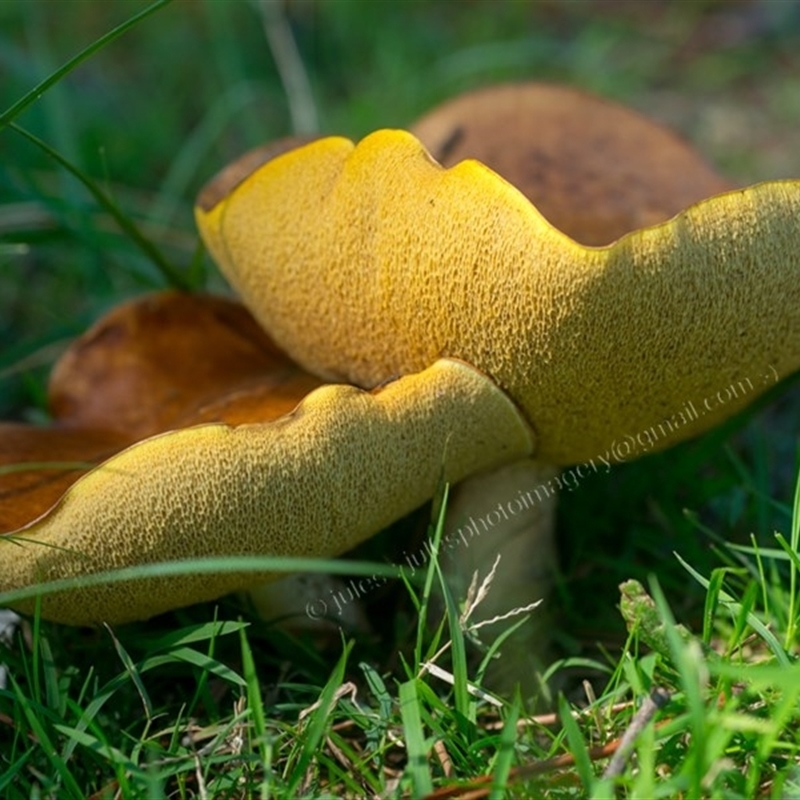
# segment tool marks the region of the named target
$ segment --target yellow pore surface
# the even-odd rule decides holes
[[[201,233],[220,267],[269,334],[304,367],[324,377],[370,387],[391,376],[419,371],[443,356],[464,359],[492,377],[522,408],[537,432],[537,458],[560,464],[580,462],[605,454],[616,442],[660,425],[669,435],[657,436],[654,447],[665,447],[714,425],[748,403],[777,380],[800,366],[800,181],[774,182],[716,196],[689,208],[669,222],[639,230],[604,248],[582,247],[551,226],[515,188],[480,163],[471,160],[443,170],[410,133],[384,129],[355,145],[343,138],[322,139],[278,157],[260,167],[211,209],[196,209]],[[683,412],[691,402],[698,413]]]
[[[311,393],[293,412],[269,424],[205,425],[156,436],[131,447],[101,465],[71,487],[54,510],[12,536],[0,538],[0,587],[7,592],[50,581],[150,563],[227,555],[321,557],[340,554],[431,498],[440,479],[456,482],[473,473],[529,455],[533,449],[532,433],[514,405],[492,382],[465,363],[442,360],[421,373],[402,378],[371,394],[346,386],[325,386]],[[94,586],[80,585],[42,598],[42,613],[46,618],[72,624],[121,623],[216,597],[278,575],[218,572],[133,580]],[[16,604],[21,611],[32,612],[33,599]]]

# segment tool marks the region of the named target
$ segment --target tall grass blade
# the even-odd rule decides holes
[[[65,792],[65,796],[74,800],[84,800],[85,796],[76,780],[67,766],[66,759],[59,755],[56,747],[31,703],[24,695],[13,676],[9,676],[12,688],[19,706],[22,710],[28,724],[43,751],[46,755],[60,779]]]
[[[72,589],[77,586],[86,587],[153,577],[177,577],[188,574],[204,574],[226,572],[322,572],[334,574],[397,577],[399,568],[393,566],[368,562],[348,561],[341,559],[317,559],[311,558],[230,556],[214,558],[189,559],[182,561],[148,564],[73,578],[63,579],[12,591],[0,592],[0,607],[12,606],[16,603],[55,592]]]
[[[515,746],[517,735],[517,724],[520,714],[521,700],[518,694],[508,710],[508,714],[501,733],[491,787],[490,800],[503,800],[507,795],[507,783],[514,762]]]
[[[593,786],[595,782],[595,777],[586,743],[564,695],[559,695],[559,714],[575,764],[577,771],[586,794],[591,795]]]
[[[253,723],[253,728],[264,774],[261,784],[261,798],[265,800],[269,796],[271,780],[271,746],[268,738],[265,712],[256,667],[244,627],[239,630],[244,679],[243,683],[246,687],[247,701]]]
[[[317,707],[310,716],[310,720],[307,724],[305,739],[300,756],[287,782],[286,797],[295,797],[298,793],[298,788],[306,775],[321,740],[325,733],[330,715],[336,702],[336,693],[343,684],[346,665],[349,654],[354,643],[348,641],[340,658],[320,696]]]
[[[45,152],[50,157],[82,183],[95,199],[111,216],[120,228],[156,267],[170,284],[176,288],[187,291],[192,288],[186,276],[172,265],[152,242],[141,232],[132,219],[121,211],[114,200],[101,189],[96,182],[41,139],[15,123],[10,123],[9,127]]]
[[[401,716],[403,724],[407,754],[407,763],[406,770],[412,782],[414,797],[422,797],[433,792],[433,785],[427,759],[427,747],[421,719],[420,702],[417,692],[417,681],[413,679],[402,683],[399,687],[399,696]]]
[[[747,617],[748,624],[755,630],[772,651],[779,663],[788,667],[791,663],[789,656],[775,636],[754,613],[749,613]],[[728,594],[720,589],[719,596],[719,601],[724,605],[735,615],[741,610],[741,604],[737,602]],[[709,588],[709,581],[692,567],[675,552],[675,557],[688,572],[705,588]]]
[[[433,564],[429,564],[426,576],[418,615],[417,634],[414,653],[414,675],[419,674],[423,659],[423,648],[427,623],[427,615],[434,578],[436,574]],[[441,537],[449,493],[449,485],[445,484],[442,491],[441,498],[435,531],[432,552],[437,553]],[[438,541],[436,538],[438,532]]]
[[[798,473],[795,490],[790,541],[787,553],[796,557],[790,560],[790,589],[788,622],[785,639],[785,646],[787,650],[791,649],[796,638],[798,607],[797,581],[798,577],[798,561],[797,556],[800,545],[800,473]],[[785,550],[784,542],[780,542]]]
[[[55,71],[49,75],[0,115],[0,129],[6,127],[24,110],[42,96],[45,92],[82,63],[131,28],[152,14],[169,4],[172,0],[155,0],[157,1],[99,38],[85,48]]]

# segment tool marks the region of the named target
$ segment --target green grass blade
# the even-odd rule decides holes
[[[370,665],[363,661],[359,666],[363,673],[368,686],[374,697],[378,700],[380,715],[383,720],[389,720],[392,711],[393,703],[392,698],[383,680],[378,672]]]
[[[0,774],[0,797],[14,797],[8,787],[13,787],[18,779],[18,775],[22,772],[26,765],[32,758],[34,754],[34,750],[27,750],[14,762],[7,767]]]
[[[29,701],[24,695],[14,679],[10,675],[10,682],[18,704],[22,710],[29,726],[39,743],[40,747],[47,757],[61,780],[62,785],[69,797],[79,800],[84,800],[85,795],[67,765],[66,760],[59,755],[53,741]]]
[[[796,557],[800,547],[800,474],[799,472],[795,487],[790,542],[790,549],[786,552],[795,556],[790,562],[790,590],[788,620],[785,642],[786,649],[790,649],[795,641],[796,633],[798,606],[797,586],[798,572],[798,562]]]
[[[423,648],[427,626],[427,615],[434,578],[436,574],[433,564],[429,564],[427,571],[418,614],[417,635],[414,653],[414,675],[418,674],[423,660]],[[435,531],[439,533],[437,542],[435,532],[432,552],[437,553],[445,516],[449,492],[449,484],[443,487]]]
[[[239,632],[242,657],[242,665],[248,705],[253,722],[253,728],[264,774],[261,785],[261,798],[265,800],[269,796],[271,780],[271,747],[267,732],[266,719],[257,671],[245,629],[242,627]]]
[[[4,465],[0,468],[0,476],[21,472],[26,472],[34,470],[62,470],[66,471],[90,469],[98,465],[92,462],[70,461],[45,461],[41,462],[27,462]]]
[[[569,704],[563,695],[559,695],[559,714],[570,749],[575,761],[576,768],[586,794],[591,795],[593,786],[595,782],[595,777],[587,747],[579,727],[571,712]]]
[[[116,651],[125,669],[139,696],[143,706],[146,718],[149,722],[153,716],[153,705],[145,687],[135,663],[125,648],[115,635],[109,626],[105,626],[110,635]]]
[[[223,572],[323,572],[332,574],[397,577],[399,569],[390,565],[340,559],[317,559],[311,558],[230,556],[230,557],[190,559],[179,561],[148,564],[73,578],[59,580],[6,592],[0,592],[0,607],[11,606],[24,600],[59,591],[68,590],[77,586],[94,586],[152,577],[177,577],[188,574],[215,574]],[[0,538],[0,547],[14,545],[13,536],[7,535]]]
[[[702,640],[706,646],[710,646],[711,639],[714,629],[714,621],[726,572],[726,568],[719,568],[712,571],[707,590],[704,607]]]
[[[343,684],[347,659],[354,643],[348,642],[327,683],[320,695],[317,707],[311,714],[306,729],[302,750],[287,782],[286,797],[294,797],[310,766],[319,745],[325,733],[330,715],[335,705],[337,692]]]
[[[764,557],[756,539],[751,533],[752,550],[755,558],[758,577],[757,583],[761,590],[761,598],[764,615],[769,619],[771,609],[770,594],[764,562]]]
[[[58,712],[62,711],[62,698],[59,683],[59,672],[56,666],[51,646],[49,640],[45,637],[41,637],[39,641],[39,649],[41,652],[41,668],[44,682],[45,692],[45,701],[48,708]]]
[[[33,619],[31,664],[31,668],[33,695],[35,702],[41,706],[42,700],[40,668],[41,651],[43,639],[41,632],[41,599],[37,597]]]
[[[508,714],[501,733],[491,787],[490,800],[503,800],[507,795],[507,783],[514,761],[517,732],[517,724],[520,714],[521,700],[517,695],[508,710]]]
[[[417,692],[417,680],[410,680],[399,685],[399,696],[401,716],[403,724],[407,754],[407,762],[406,771],[410,778],[413,788],[413,797],[420,797],[432,793],[433,785],[427,759],[428,750],[421,720],[420,702]]]
[[[747,586],[734,619],[734,628],[731,634],[728,646],[729,653],[740,646],[745,637],[749,622],[750,617],[753,616],[753,609],[756,604],[759,587],[755,583],[751,583]]]
[[[9,127],[45,152],[50,157],[82,183],[95,199],[115,221],[120,228],[156,267],[170,284],[176,288],[187,291],[192,288],[185,275],[173,267],[152,242],[143,234],[132,220],[120,210],[115,201],[100,188],[95,181],[41,139],[15,123],[10,123]]]
[[[219,621],[209,622],[184,627],[178,630],[170,632],[152,642],[148,643],[148,651],[153,654],[178,647],[219,638],[225,635],[235,633],[249,626],[249,622]]]
[[[123,766],[126,771],[139,774],[142,770],[127,756],[118,749],[85,732],[66,725],[56,724],[55,729],[71,739],[75,739],[79,745],[86,747],[116,765]]]
[[[475,706],[470,699],[468,683],[468,673],[466,651],[464,635],[460,625],[458,608],[437,562],[436,571],[439,577],[447,611],[450,637],[452,669],[454,685],[454,692],[455,710],[466,719],[475,722]]]
[[[172,0],[158,0],[154,3],[96,40],[44,79],[0,115],[0,129],[8,125],[23,111],[42,96],[45,92],[82,63],[131,28],[152,14],[169,4]]]
[[[135,665],[135,674],[140,675],[163,665],[181,662],[188,663],[209,671],[236,685],[243,685],[242,679],[227,666],[201,653],[184,647],[169,653],[148,656]],[[131,680],[131,673],[126,669],[95,691],[92,700],[87,704],[75,726],[76,730],[84,731],[90,726],[108,701]],[[76,744],[75,739],[70,739],[65,746],[64,759],[69,760]]]
[[[189,648],[180,648],[171,651],[169,655],[175,659],[196,666],[203,670],[211,673],[234,685],[244,686],[246,681],[231,668],[217,660],[205,654]]]
[[[506,640],[514,634],[517,630],[530,621],[530,616],[527,615],[520,618],[499,634],[488,645],[486,652],[482,657],[475,674],[475,682],[482,685],[485,674],[497,653],[502,647]]]
[[[468,670],[464,634],[461,627],[459,610],[451,591],[443,574],[436,555],[439,551],[443,534],[449,486],[445,486],[434,533],[432,551],[434,555],[431,566],[437,577],[445,602],[450,637],[452,670],[454,683],[455,710],[465,718],[475,722],[475,705],[470,699],[468,683]],[[427,604],[427,595],[422,601]]]
[[[757,632],[773,653],[778,661],[785,666],[790,666],[791,660],[788,655],[775,636],[754,613],[749,613],[747,619],[748,623],[753,630]],[[676,553],[674,553],[675,557],[690,574],[705,588],[709,588],[709,581],[700,574]],[[735,615],[740,611],[741,605],[725,592],[719,591],[719,600],[724,605]]]
[[[692,739],[692,760],[686,763],[693,784],[689,788],[689,796],[700,797],[703,774],[703,766],[706,760],[708,744],[704,696],[707,668],[699,644],[695,639],[688,641],[682,637],[676,629],[676,622],[664,595],[656,579],[652,578],[650,582],[650,593],[655,603],[660,618],[663,622],[672,661],[677,671],[688,711],[689,729]]]

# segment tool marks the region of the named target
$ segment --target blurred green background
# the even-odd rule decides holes
[[[220,167],[249,147],[293,131],[291,108],[265,28],[285,24],[282,43],[295,45],[308,80],[320,131],[358,137],[377,127],[406,125],[438,102],[467,89],[499,81],[533,79],[564,82],[622,101],[677,129],[725,173],[741,183],[800,175],[800,4],[787,0],[727,2],[496,0],[291,0],[278,6],[246,0],[176,0],[91,58],[46,94],[17,120],[97,181],[179,269],[187,271],[199,252],[190,209],[198,188]],[[0,130],[0,418],[44,419],[46,374],[65,344],[120,298],[165,285],[163,277],[77,182],[16,131]],[[741,535],[787,525],[785,511],[768,502],[767,493],[787,499],[792,487],[797,430],[789,399],[769,407],[737,440],[689,445],[646,460],[647,468],[630,467],[593,479],[563,503],[561,526],[571,531],[566,576],[588,610],[596,608],[586,574],[616,563],[653,565],[668,557],[676,542],[700,537],[680,513],[684,506],[701,511]],[[83,47],[149,4],[135,0],[0,0],[0,105],[4,109]],[[208,262],[195,284],[226,291]],[[600,557],[596,541],[602,534],[616,543]]]

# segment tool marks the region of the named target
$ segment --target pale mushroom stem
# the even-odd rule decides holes
[[[489,645],[496,636],[519,620],[519,615],[509,613],[526,607],[549,596],[557,565],[554,535],[558,467],[526,458],[490,472],[468,478],[459,484],[452,493],[448,508],[441,564],[454,595],[460,599],[466,598],[473,576],[477,572],[476,586],[480,587],[500,555],[487,595],[466,622],[467,627],[483,621],[504,617],[491,625],[481,626],[477,632],[480,640]],[[545,630],[548,610],[544,604],[528,612],[532,617],[506,644],[498,669],[493,671],[491,683],[513,683],[531,674],[531,667],[541,663],[548,638]]]
[[[550,638],[546,629],[549,613],[547,603],[558,562],[554,537],[559,468],[528,458],[468,478],[451,489],[439,558],[449,586],[457,601],[467,601],[471,584],[479,590],[495,567],[486,593],[464,624],[468,627],[478,624],[477,635],[486,645],[526,614],[532,618],[504,644],[497,668],[491,671],[488,684],[495,688],[509,687],[532,677],[534,667],[541,666]],[[263,619],[279,619],[281,626],[295,632],[325,633],[343,624],[347,630],[363,630],[368,626],[358,597],[335,576],[319,574],[298,574],[251,589],[248,596]],[[404,566],[415,570],[426,565],[431,551],[407,554]],[[501,618],[488,626],[479,623]],[[542,605],[529,609],[538,600]]]

